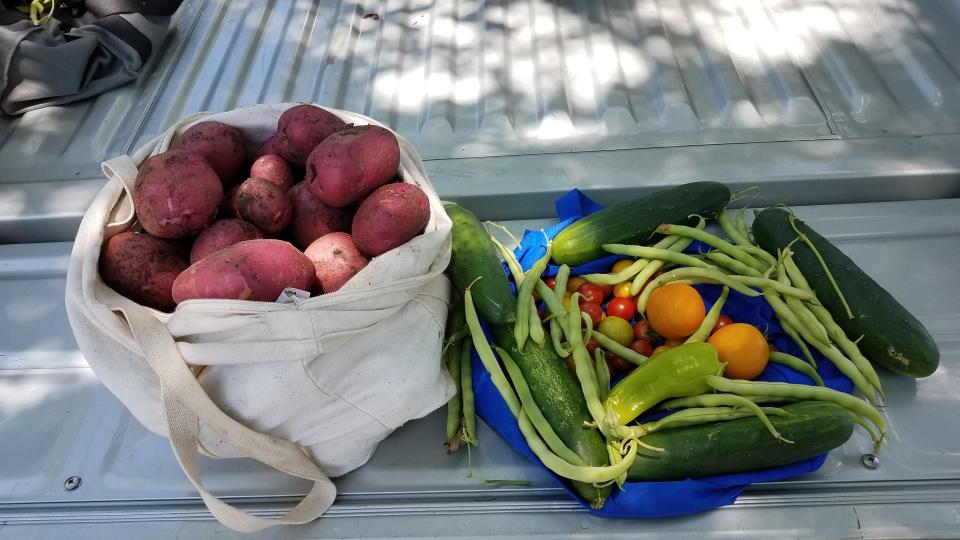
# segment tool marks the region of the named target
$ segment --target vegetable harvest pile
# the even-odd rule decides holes
[[[421,188],[398,178],[401,153],[396,137],[387,129],[372,125],[353,126],[322,108],[305,104],[292,107],[279,116],[276,133],[259,147],[251,164],[243,131],[215,120],[196,123],[173,138],[168,151],[147,158],[139,167],[132,197],[141,232],[130,230],[105,240],[99,263],[102,280],[135,302],[163,311],[171,311],[181,302],[191,299],[230,299],[275,302],[287,287],[320,294],[336,292],[374,258],[409,241],[421,233],[431,218],[428,198]]]
[[[761,210],[748,229],[744,209],[728,215],[731,194],[724,184],[698,181],[606,208],[574,222],[547,241],[541,257],[526,271],[498,235],[506,230],[492,223],[488,229],[471,212],[452,203],[445,206],[453,222],[453,254],[449,272],[463,298],[449,316],[445,360],[460,390],[448,407],[448,452],[477,442],[470,357],[474,348],[530,449],[548,470],[568,480],[573,490],[594,508],[601,508],[613,489],[627,482],[693,479],[776,467],[810,459],[847,442],[856,424],[863,427],[879,450],[888,430],[878,408],[884,394],[874,363],[904,376],[925,377],[936,371],[940,352],[923,326],[853,262],[784,207]],[[796,356],[779,351],[768,342],[767,328],[731,319],[723,307],[734,294],[765,301],[800,352]],[[810,378],[812,385],[756,381],[769,363],[781,364]],[[816,360],[827,361],[853,383],[854,395],[823,386]],[[619,257],[606,272],[571,275],[571,268],[611,255]],[[701,291],[710,286],[723,291],[709,309]]]

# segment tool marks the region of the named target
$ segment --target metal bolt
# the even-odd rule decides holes
[[[868,469],[873,470],[880,468],[880,460],[875,455],[867,453],[861,456],[861,462],[864,467]]]
[[[66,479],[64,483],[64,489],[67,491],[71,491],[75,490],[81,486],[82,482],[81,477],[77,476],[71,476]]]

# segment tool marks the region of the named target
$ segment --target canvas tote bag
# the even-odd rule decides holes
[[[249,533],[274,524],[300,524],[316,518],[332,504],[337,490],[328,478],[344,474],[366,463],[381,440],[407,421],[424,416],[447,402],[455,389],[439,358],[451,287],[443,272],[449,262],[451,224],[412,146],[399,136],[402,180],[420,186],[430,199],[431,216],[424,232],[406,244],[377,257],[337,292],[283,303],[224,300],[189,300],[168,314],[138,304],[112,290],[98,276],[98,258],[105,239],[137,226],[131,196],[139,162],[166,149],[174,136],[196,122],[213,119],[240,128],[253,150],[274,133],[280,113],[295,104],[261,105],[215,114],[199,113],[181,121],[129,157],[123,156],[102,163],[108,182],[84,215],[71,256],[66,285],[66,308],[80,349],[100,380],[148,430],[168,438],[180,465],[214,516],[228,527]],[[312,491],[294,508],[276,520],[253,516],[227,504],[203,488],[198,465],[199,452],[216,457],[251,457],[283,472],[315,482]],[[372,119],[346,111],[330,110],[350,124],[375,124]]]

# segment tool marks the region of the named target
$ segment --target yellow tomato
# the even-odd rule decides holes
[[[614,286],[613,295],[614,297],[625,298],[630,298],[631,283],[627,281],[618,284]]]
[[[624,259],[619,261],[618,261],[613,265],[611,269],[611,273],[616,273],[620,272],[624,270],[634,263],[636,261],[629,259]]]

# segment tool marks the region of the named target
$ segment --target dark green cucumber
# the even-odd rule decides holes
[[[452,231],[452,254],[449,271],[455,285],[461,292],[473,282],[472,293],[476,307],[480,315],[491,324],[504,324],[515,320],[516,300],[510,289],[509,283],[496,250],[487,232],[475,214],[453,203],[445,203],[444,207],[453,224]],[[474,283],[477,277],[484,277]]]
[[[842,445],[849,439],[853,431],[853,421],[849,412],[837,405],[829,402],[806,401],[783,406],[790,416],[770,416],[771,421],[782,436],[794,442],[790,444],[775,439],[756,417],[747,418],[655,432],[641,439],[645,443],[665,450],[661,453],[642,449],[628,473],[628,481],[659,481],[691,479],[749,471],[781,466],[808,459]]]
[[[654,192],[635,199],[615,204],[575,222],[555,236],[552,247],[552,259],[558,264],[578,265],[608,254],[602,248],[602,244],[646,242],[661,224],[682,224],[691,223],[691,215],[713,216],[728,204],[731,196],[729,189],[723,184],[716,182],[694,182]]]
[[[597,429],[584,427],[584,423],[592,421],[579,383],[569,369],[566,361],[558,356],[550,343],[540,346],[528,339],[522,351],[518,349],[511,325],[494,327],[495,341],[509,352],[521,371],[534,399],[548,422],[566,446],[579,456],[589,465],[604,466],[609,464],[609,458],[602,435]],[[611,491],[611,486],[598,488],[586,483],[572,482],[574,490],[595,507],[599,508]]]
[[[815,254],[804,242],[798,241],[792,244],[795,262],[824,306],[850,339],[856,340],[862,336],[858,344],[865,357],[896,373],[917,378],[932,375],[939,365],[939,349],[926,328],[890,294],[836,247],[797,218],[796,226],[814,245],[835,279],[853,314],[850,318]],[[798,237],[789,220],[790,213],[781,208],[768,208],[757,215],[752,226],[754,236],[759,246],[774,255]]]

